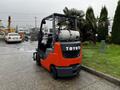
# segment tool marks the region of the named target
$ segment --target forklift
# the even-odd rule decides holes
[[[40,29],[38,36],[38,46],[36,50],[37,51],[33,53],[33,60],[36,61],[36,64],[48,70],[54,78],[61,77],[69,77],[79,75],[79,73],[81,69],[82,56],[82,52],[80,38],[80,34],[77,28],[77,19],[74,17],[67,16],[62,14],[55,13],[51,15],[42,19]]]

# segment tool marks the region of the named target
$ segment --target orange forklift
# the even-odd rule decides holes
[[[75,76],[79,74],[81,67],[82,56],[82,52],[80,38],[80,34],[78,30],[77,29],[77,20],[75,17],[71,17],[61,14],[55,13],[51,15],[47,17],[46,17],[43,19],[42,20],[39,33],[38,36],[38,46],[36,50],[37,51],[33,53],[33,58],[35,62],[36,60],[37,65],[41,66],[49,71],[54,78],[61,77],[66,77]]]

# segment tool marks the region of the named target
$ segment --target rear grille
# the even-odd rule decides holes
[[[76,50],[78,51],[63,51],[63,57],[66,58],[75,58],[79,56],[80,56],[80,50]]]

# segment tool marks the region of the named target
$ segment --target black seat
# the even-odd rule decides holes
[[[51,48],[52,46],[52,42],[53,38],[52,40],[52,34],[49,34],[48,36],[47,45],[46,43],[46,48]]]

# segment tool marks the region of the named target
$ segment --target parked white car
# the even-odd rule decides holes
[[[21,36],[17,33],[8,33],[5,37],[5,41],[8,42],[21,42],[22,40]]]

